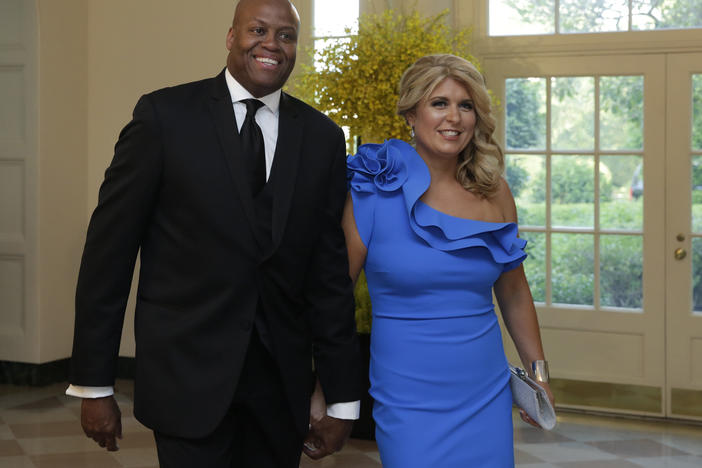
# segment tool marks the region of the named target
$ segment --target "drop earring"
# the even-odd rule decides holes
[[[413,140],[415,137],[415,132],[414,127],[413,125],[410,129],[410,136]]]

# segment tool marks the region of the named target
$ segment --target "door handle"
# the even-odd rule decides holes
[[[676,248],[674,252],[674,256],[676,260],[681,260],[685,258],[687,254],[686,250],[682,248]]]

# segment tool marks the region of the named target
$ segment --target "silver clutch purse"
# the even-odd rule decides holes
[[[536,381],[529,377],[523,369],[509,365],[510,371],[510,385],[513,397],[514,404],[525,411],[529,417],[538,423],[544,430],[550,430],[554,428],[556,424],[556,418],[555,411],[548,397],[546,392]]]

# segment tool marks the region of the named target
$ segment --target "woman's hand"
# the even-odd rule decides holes
[[[520,416],[522,420],[531,425],[538,428],[542,428],[539,424],[527,415],[526,411],[520,408],[519,407]],[[555,400],[552,392],[548,383],[544,382],[540,382],[536,381],[546,392],[549,399],[551,403],[555,409]]]

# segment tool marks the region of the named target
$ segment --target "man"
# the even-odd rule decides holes
[[[120,413],[112,394],[123,318],[136,256],[140,248],[141,265],[135,319],[136,359],[134,414],[143,424],[154,430],[159,458],[162,467],[298,467],[304,437],[306,453],[317,459],[340,448],[349,433],[360,399],[358,351],[353,318],[353,298],[340,219],[346,193],[344,136],[340,129],[319,112],[280,91],[295,64],[299,18],[289,0],[240,0],[226,42],[229,51],[226,69],[215,78],[156,91],[140,98],[131,121],[121,132],[89,226],[77,289],[74,347],[68,395],[83,396],[81,421],[86,434],[108,450],[116,450],[121,433]],[[327,415],[310,423],[309,408],[313,383],[312,360],[328,405]]]

